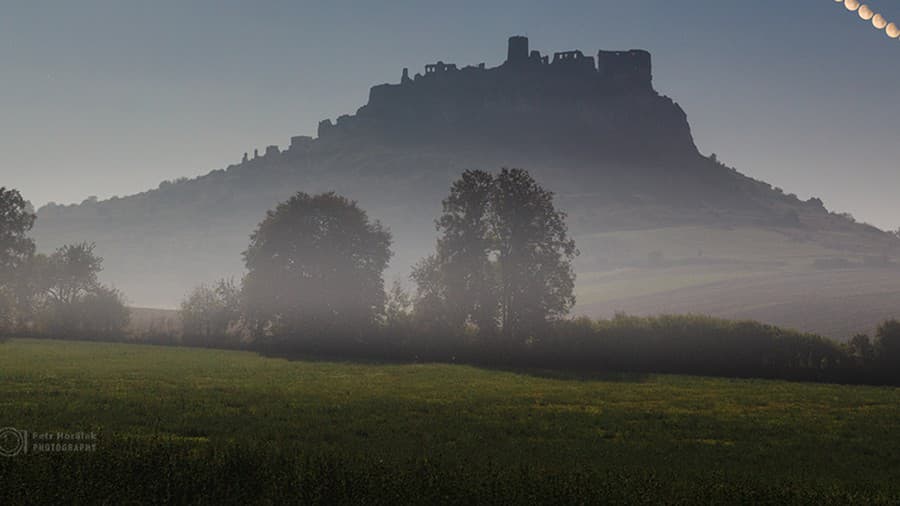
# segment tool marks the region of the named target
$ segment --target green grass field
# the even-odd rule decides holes
[[[900,503],[900,389],[669,376],[612,375],[588,378],[547,373],[496,371],[456,365],[387,365],[272,359],[250,353],[131,345],[28,340],[12,340],[0,346],[0,425],[36,432],[98,432],[95,453],[34,453],[0,458],[0,504],[69,503],[110,504],[187,503],[205,504],[364,503],[371,504],[576,503],[771,504],[789,502],[816,504]]]

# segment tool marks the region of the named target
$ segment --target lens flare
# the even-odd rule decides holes
[[[874,28],[878,29],[879,31],[884,30],[888,38],[895,39],[900,38],[900,27],[895,23],[891,22],[879,13],[875,13],[873,9],[867,4],[863,4],[860,0],[835,0],[836,3],[840,3],[849,11],[856,12],[861,19],[871,22]]]
[[[886,28],[886,35],[893,39],[897,39],[900,35],[900,28],[894,23],[889,23]]]
[[[871,19],[875,14],[873,10],[867,5],[863,5],[859,7],[857,12],[862,19],[867,21]]]

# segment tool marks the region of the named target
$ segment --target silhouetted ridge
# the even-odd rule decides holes
[[[359,140],[395,144],[438,144],[446,148],[460,146],[545,153],[549,150],[603,159],[641,161],[693,157],[698,156],[685,114],[670,98],[659,95],[652,87],[651,55],[644,50],[598,51],[596,59],[579,51],[556,52],[551,58],[529,50],[527,37],[515,36],[509,39],[508,60],[500,66],[487,69],[484,64],[462,67],[440,61],[425,66],[425,73],[411,77],[405,68],[399,84],[382,84],[371,88],[368,103],[352,115],[340,116],[335,123],[325,119],[318,126],[319,139],[328,142]]]

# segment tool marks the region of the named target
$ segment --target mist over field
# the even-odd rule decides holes
[[[458,3],[451,6],[303,6],[291,3],[106,6],[91,2],[39,16],[32,6],[16,6],[0,22],[0,55],[12,70],[0,96],[12,119],[0,123],[8,158],[0,168],[0,414],[0,504],[735,504],[897,504],[900,500],[896,412],[900,365],[900,242],[894,193],[898,66],[871,62],[896,60],[900,9],[853,0],[797,4],[697,2],[683,5],[648,0],[627,4],[577,2],[566,6]],[[789,13],[817,30],[784,22]]]
[[[511,40],[507,60],[497,67],[426,65],[425,73],[404,69],[399,83],[372,86],[368,101],[356,113],[320,122],[317,137],[294,136],[287,147],[272,146],[243,155],[243,160],[194,179],[167,181],[144,193],[108,200],[89,200],[77,206],[46,205],[38,210],[34,233],[39,249],[46,250],[89,237],[105,261],[104,279],[125,291],[133,306],[173,310],[193,286],[243,274],[241,256],[251,232],[267,210],[299,191],[310,193],[334,191],[355,201],[392,231],[396,247],[386,279],[407,282],[412,266],[428,253],[437,237],[434,226],[448,185],[465,169],[525,168],[555,196],[583,253],[574,266],[579,276],[577,313],[599,318],[620,311],[638,314],[689,312],[732,318],[751,318],[843,340],[875,329],[878,323],[895,315],[900,299],[900,269],[893,263],[900,243],[895,235],[860,222],[815,197],[803,200],[786,191],[750,177],[697,150],[686,113],[677,102],[653,89],[653,57],[644,51],[532,55],[526,37],[520,54]]]

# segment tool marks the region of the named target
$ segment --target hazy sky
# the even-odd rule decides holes
[[[687,112],[698,147],[746,173],[805,197],[821,196],[830,209],[846,211],[882,227],[900,227],[900,41],[889,39],[832,0],[645,0],[541,2],[427,1],[356,2],[129,0],[3,1],[0,13],[0,153],[0,184],[19,188],[34,204],[79,202],[88,196],[125,195],[156,187],[161,180],[200,174],[238,162],[243,152],[271,144],[286,145],[291,135],[313,135],[319,120],[352,112],[365,102],[370,84],[399,81],[402,66],[418,72],[424,64],[440,59],[461,64],[501,64],[510,34],[528,34],[533,48],[548,52],[579,48],[590,54],[599,49],[646,48],[653,53],[655,87],[678,101]],[[890,19],[900,22],[900,1],[871,0],[869,4]]]

